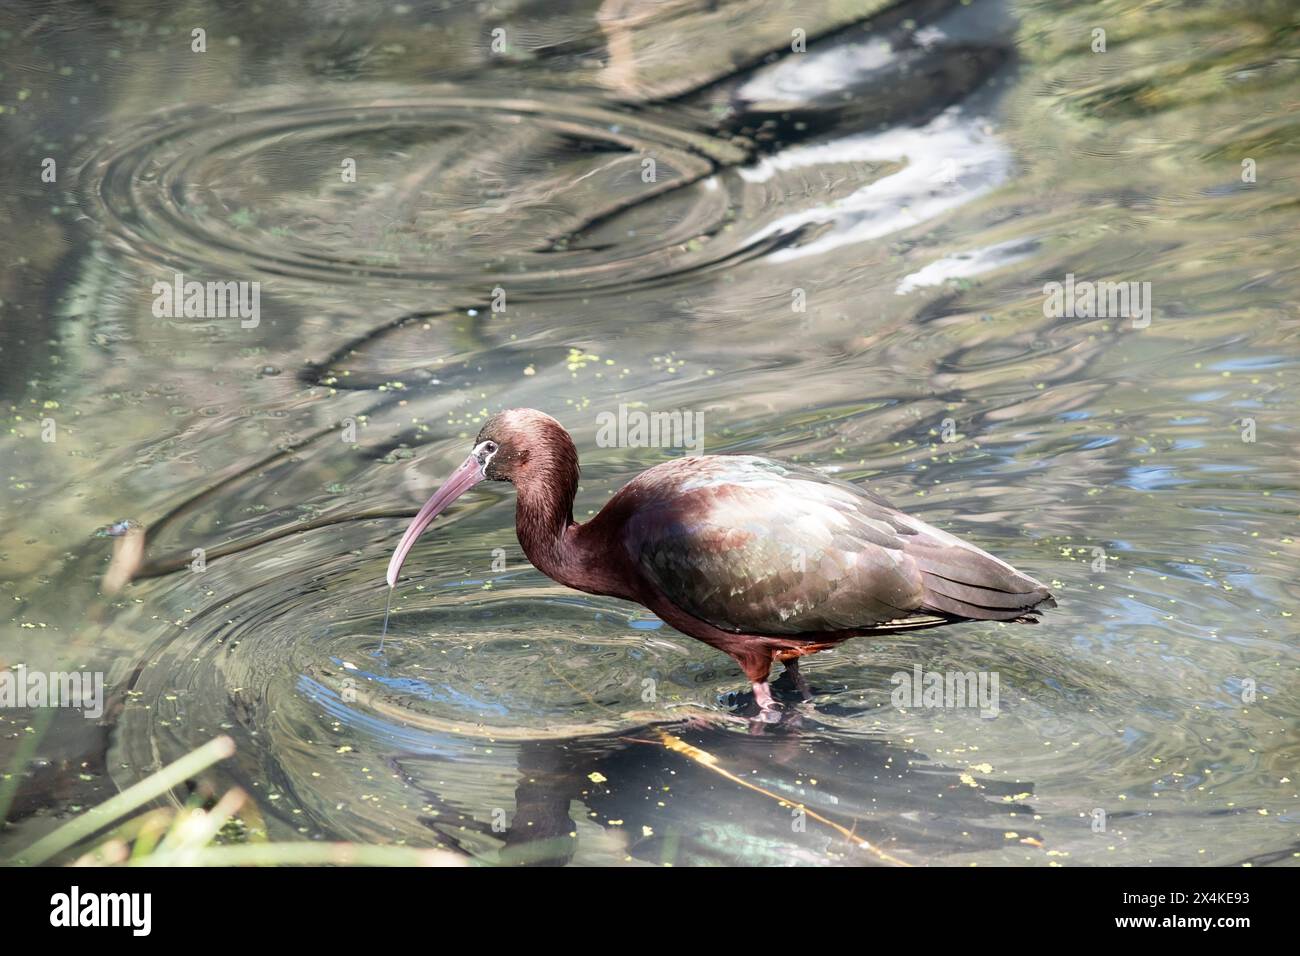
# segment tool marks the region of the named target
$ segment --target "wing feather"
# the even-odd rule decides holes
[[[1004,620],[1022,619],[1051,597],[1044,586],[976,547],[894,509],[879,495],[807,470],[750,456],[707,456],[679,460],[647,471],[619,493],[635,500],[624,539],[631,559],[650,583],[681,609],[727,631],[764,635],[790,635],[933,624],[935,617]]]

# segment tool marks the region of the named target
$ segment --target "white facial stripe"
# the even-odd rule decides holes
[[[473,456],[477,459],[481,472],[485,473],[490,462],[499,449],[499,445],[490,452],[487,450],[488,446],[495,443],[485,441],[476,446],[473,452]]]

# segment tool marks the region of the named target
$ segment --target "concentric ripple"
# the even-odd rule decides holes
[[[604,288],[694,269],[737,252],[721,242],[704,248],[695,240],[712,235],[727,221],[731,198],[710,174],[745,157],[739,146],[650,116],[598,107],[560,95],[537,98],[490,98],[441,88],[424,93],[356,88],[348,98],[305,103],[282,94],[223,108],[165,114],[108,140],[80,167],[79,183],[92,215],[126,251],[146,259],[187,267],[341,282],[404,282],[471,288],[481,295],[497,283],[536,297],[558,282]],[[618,229],[613,239],[600,231],[626,209],[663,196],[663,217],[638,217],[638,228]]]
[[[494,807],[511,804],[520,751],[628,732],[688,716],[678,699],[697,695],[692,661],[705,656],[675,634],[663,641],[637,627],[634,607],[604,606],[541,582],[533,571],[497,575],[494,581],[452,579],[430,593],[399,594],[386,647],[377,649],[384,602],[371,567],[353,567],[332,534],[312,535],[313,566],[280,567],[264,548],[212,566],[200,594],[183,578],[171,578],[168,598],[189,606],[184,628],[159,641],[131,680],[115,760],[125,781],[192,748],[192,740],[226,732],[239,746],[232,779],[261,795],[272,831],[391,840],[396,837],[429,842],[410,784],[393,770],[405,760],[434,760],[469,792],[492,791],[460,810],[483,819]],[[662,705],[647,704],[642,693],[647,675],[659,683]],[[282,597],[287,591],[295,593],[291,612]]]

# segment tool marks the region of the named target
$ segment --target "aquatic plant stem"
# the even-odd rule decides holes
[[[236,745],[229,736],[216,738],[48,834],[18,855],[16,862],[28,865],[39,865],[91,835],[121,816],[160,796],[206,768],[234,754]]]
[[[25,737],[16,749],[6,779],[0,777],[0,823],[5,822],[23,777],[23,771],[33,756],[53,719],[54,708],[45,708],[39,711],[32,722],[32,732]]]

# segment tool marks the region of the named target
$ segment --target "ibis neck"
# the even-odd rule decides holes
[[[590,523],[578,524],[572,515],[579,482],[579,466],[576,448],[567,434],[558,429],[534,445],[527,470],[515,479],[518,499],[516,506],[516,533],[522,549],[533,566],[554,580],[568,587],[594,594],[625,596],[626,588],[619,577],[621,565],[609,551],[608,544]]]
[[[629,597],[630,593],[619,576],[620,562],[611,559],[606,542],[591,533],[595,525],[575,523],[572,510],[578,482],[576,462],[571,470],[555,475],[553,481],[531,481],[517,484],[516,529],[520,545],[531,564],[552,579],[568,587],[595,594]]]
[[[574,552],[570,530],[576,527],[573,516],[573,504],[577,493],[580,473],[577,451],[569,435],[557,426],[542,432],[530,443],[525,465],[516,475],[514,481],[517,489],[516,522],[517,537],[525,554],[533,565],[553,579],[565,584],[581,560]]]
[[[516,510],[516,533],[523,551],[532,564],[550,577],[567,584],[566,578],[577,556],[573,552],[571,530],[578,527],[573,518],[572,506],[576,491],[576,478],[575,474],[572,489],[566,494],[556,494],[557,488],[536,482],[519,486]]]

